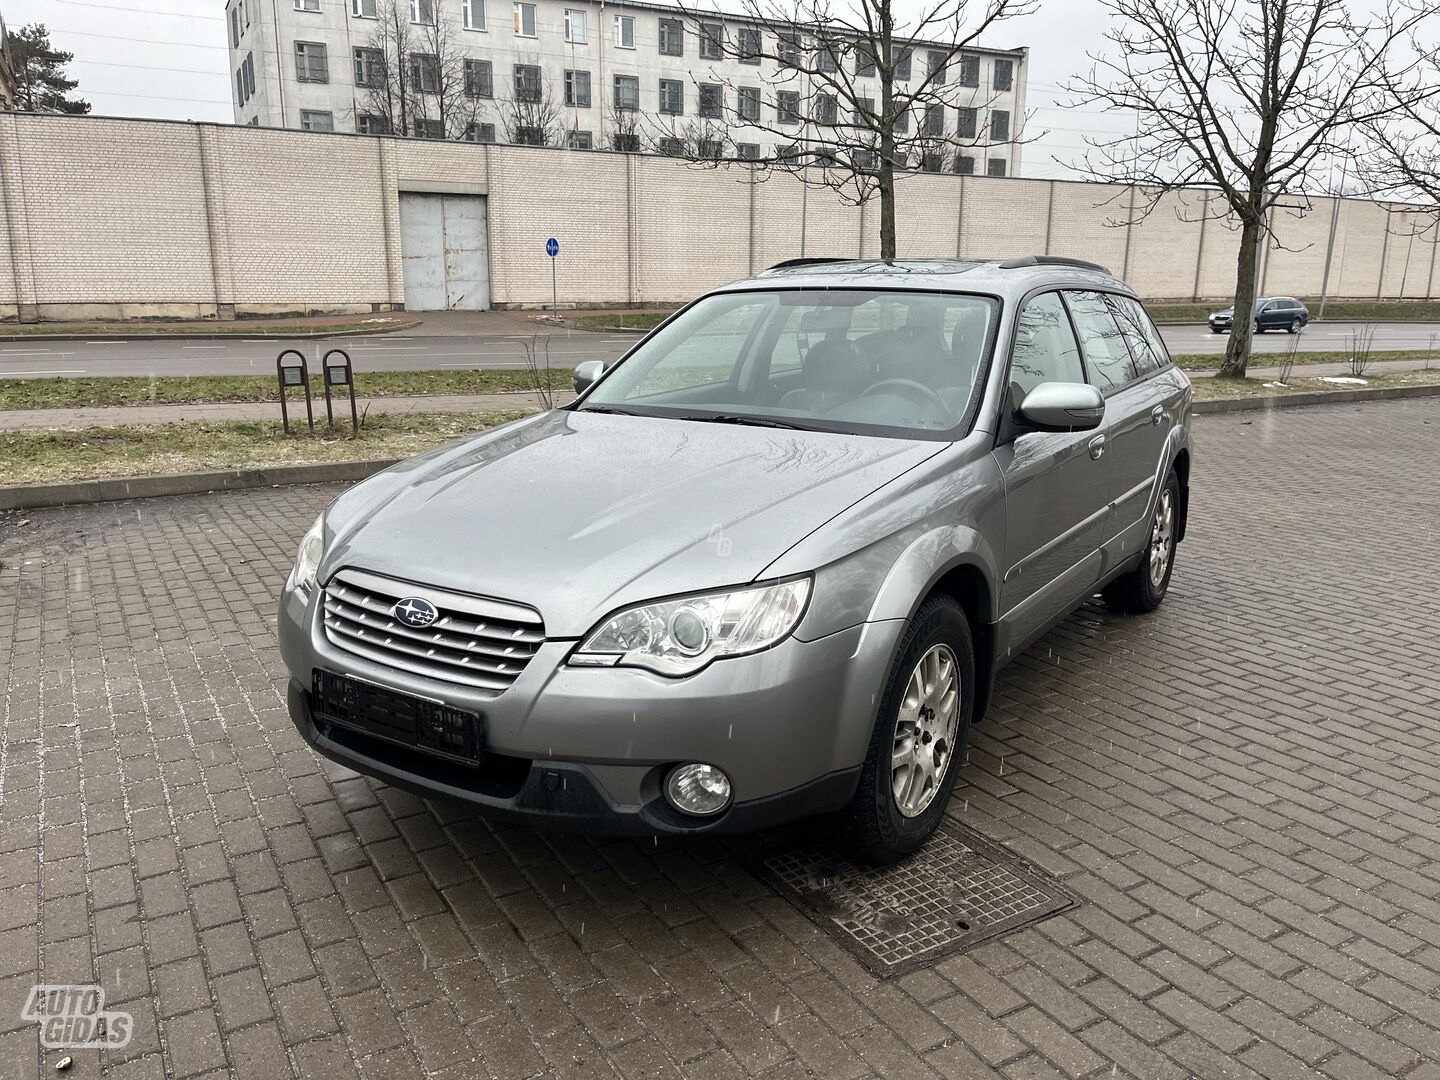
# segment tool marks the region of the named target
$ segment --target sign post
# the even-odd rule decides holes
[[[307,419],[310,431],[315,430],[308,371],[308,363],[303,353],[293,348],[284,351],[276,358],[277,377],[282,415],[282,423],[285,434],[290,434],[290,423],[288,415],[287,390],[297,387],[302,388],[304,393]],[[298,363],[285,363],[288,356],[298,357]]]
[[[558,306],[556,284],[556,261],[559,251],[559,244],[557,238],[551,237],[546,240],[545,250],[550,259],[552,283],[552,311],[558,311]]]
[[[352,432],[358,435],[358,417],[351,361],[347,352],[339,348],[334,348],[326,352],[322,360],[323,381],[325,394],[328,426],[332,428],[334,424],[331,391],[332,386],[344,386],[348,389],[352,419]],[[344,359],[333,363],[330,358],[337,354]]]

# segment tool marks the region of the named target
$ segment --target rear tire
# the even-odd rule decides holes
[[[1101,595],[1110,606],[1124,612],[1143,613],[1155,610],[1165,598],[1173,569],[1179,522],[1180,492],[1178,477],[1172,469],[1168,476],[1151,518],[1151,527],[1139,566],[1107,585]]]
[[[877,865],[891,864],[920,848],[936,830],[948,804],[972,715],[975,692],[973,636],[965,613],[951,596],[934,595],[923,603],[907,627],[886,682],[872,739],[854,797],[843,814],[842,851],[846,856]],[[944,689],[953,682],[953,712]]]

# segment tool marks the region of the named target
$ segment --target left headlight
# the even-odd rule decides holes
[[[684,676],[700,670],[716,659],[761,651],[781,641],[793,631],[805,609],[811,590],[811,578],[805,577],[775,583],[700,594],[637,605],[613,615],[589,635],[569,661],[582,666],[637,666],[665,676]]]
[[[295,587],[308,591],[314,586],[319,565],[324,554],[324,515],[322,514],[315,522],[301,541],[292,577]]]

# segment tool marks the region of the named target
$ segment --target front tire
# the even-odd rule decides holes
[[[1289,325],[1287,332],[1292,335],[1297,334],[1301,329],[1303,324],[1299,318],[1294,318]]]
[[[948,803],[973,712],[975,684],[973,636],[965,613],[951,596],[937,595],[927,598],[910,622],[887,678],[872,739],[855,794],[844,815],[845,854],[876,865],[890,864],[919,849],[937,829]]]
[[[1178,477],[1172,469],[1156,503],[1147,544],[1137,567],[1109,584],[1102,591],[1102,596],[1110,606],[1126,612],[1143,613],[1155,610],[1165,598],[1173,569],[1179,522],[1180,492]]]

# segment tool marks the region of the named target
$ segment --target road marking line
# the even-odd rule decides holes
[[[182,350],[223,350],[228,348],[228,345],[194,345],[190,346],[181,346]]]

